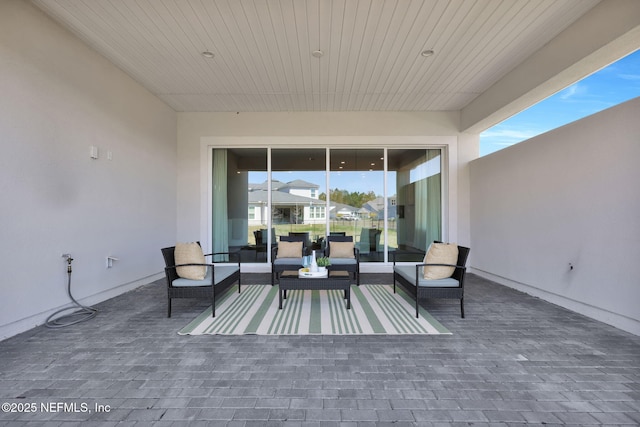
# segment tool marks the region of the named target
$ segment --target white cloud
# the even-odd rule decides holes
[[[617,77],[626,80],[640,80],[640,74],[618,74]]]
[[[587,89],[586,85],[582,84],[575,83],[565,89],[559,93],[559,98],[563,100],[569,99],[577,95],[583,95],[587,93]]]

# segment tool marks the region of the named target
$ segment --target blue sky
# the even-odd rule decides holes
[[[483,156],[587,116],[608,108],[633,98],[640,96],[640,50],[631,54],[557,93],[522,112],[488,129],[480,135],[480,155]]]

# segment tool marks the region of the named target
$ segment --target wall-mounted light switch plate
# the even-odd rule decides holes
[[[98,147],[96,146],[91,146],[90,149],[90,158],[94,159],[98,159],[99,152],[98,151]]]

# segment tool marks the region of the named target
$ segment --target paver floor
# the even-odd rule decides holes
[[[456,300],[425,301],[422,305],[453,333],[449,336],[180,336],[176,333],[208,306],[204,301],[173,301],[173,318],[167,319],[164,279],[99,304],[97,318],[57,331],[42,326],[0,342],[0,395],[4,404],[0,419],[1,425],[101,425],[169,426],[174,425],[283,426],[416,426],[617,425],[640,425],[640,338],[546,302],[470,274],[466,278],[466,319],[460,319],[459,304]],[[391,274],[362,274],[362,283],[391,283]],[[243,283],[269,283],[269,274],[244,274]]]

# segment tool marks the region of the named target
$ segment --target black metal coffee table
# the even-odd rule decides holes
[[[350,292],[351,278],[349,272],[345,271],[329,271],[328,277],[298,277],[298,271],[287,271],[282,272],[279,278],[279,309],[282,309],[283,299],[286,299],[286,290],[333,290],[338,289],[344,291],[344,299],[346,299],[346,308],[350,310]]]

